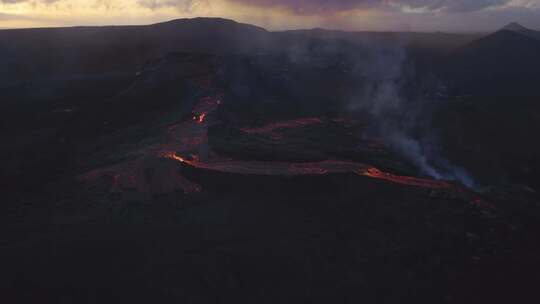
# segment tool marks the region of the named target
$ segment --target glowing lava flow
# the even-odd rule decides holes
[[[192,118],[172,126],[167,126],[168,141],[159,145],[149,147],[142,151],[143,158],[135,161],[93,171],[86,175],[86,178],[95,180],[97,177],[105,175],[111,176],[113,186],[121,189],[134,188],[141,192],[161,192],[174,191],[179,188],[183,189],[186,193],[200,192],[202,188],[198,185],[188,180],[181,175],[178,168],[169,162],[162,162],[153,160],[149,162],[145,161],[145,157],[150,155],[162,159],[169,159],[179,163],[201,169],[237,174],[256,175],[288,176],[309,175],[323,175],[333,173],[353,173],[365,177],[387,181],[392,183],[429,189],[436,189],[442,192],[448,192],[473,204],[485,207],[493,207],[471,191],[463,187],[448,182],[405,176],[396,175],[382,171],[372,166],[345,160],[328,160],[317,162],[294,163],[290,162],[269,161],[253,161],[229,159],[215,154],[208,145],[208,126],[209,114],[217,109],[221,103],[222,95],[213,95],[201,98],[194,108]],[[320,118],[300,118],[298,119],[273,123],[257,128],[245,128],[241,131],[250,134],[262,134],[277,138],[283,137],[280,131],[290,128],[302,127],[324,123]],[[147,177],[145,173],[148,168],[156,169],[152,177]],[[204,155],[204,160],[198,157]]]
[[[178,161],[183,163],[187,163],[185,159],[176,155],[176,153],[168,153],[165,155],[163,155],[163,157],[168,158],[170,158]]]
[[[194,115],[193,118],[193,120],[200,124],[204,122],[207,114],[206,113],[202,113],[198,115]]]
[[[484,208],[496,209],[495,206],[479,197],[477,194],[462,186],[443,181],[396,175],[382,171],[374,167],[355,171],[359,175],[379,179],[398,184],[423,188],[443,190],[449,193],[452,193],[466,200],[474,205]]]
[[[449,188],[454,186],[448,182],[442,181],[432,180],[413,177],[405,176],[394,175],[390,173],[384,172],[374,167],[371,167],[366,170],[359,170],[355,172],[360,175],[384,180],[399,184],[421,187],[425,188],[440,189]]]
[[[303,163],[295,163],[272,161],[254,161],[227,159],[216,156],[209,160],[202,161],[193,154],[190,159],[180,156],[173,152],[168,152],[162,156],[191,166],[196,168],[214,171],[242,174],[255,175],[288,176],[301,175],[321,175],[329,173],[341,173],[352,172],[356,170],[362,170],[366,166],[353,162],[330,160],[317,162]]]
[[[192,155],[190,159],[185,158],[177,155],[177,153],[173,152],[166,152],[161,155],[162,158],[166,158],[175,160],[179,162],[187,164],[192,166],[197,167],[197,162],[199,161],[199,157],[195,155]]]
[[[217,157],[211,160],[202,162],[199,158],[193,156],[189,159],[179,156],[175,153],[168,153],[162,156],[177,161],[199,169],[230,173],[254,175],[260,175],[281,176],[288,175],[292,176],[299,175],[323,175],[331,173],[344,173],[353,172],[359,175],[375,179],[383,180],[391,183],[428,189],[435,189],[441,191],[441,193],[450,193],[471,203],[480,207],[494,209],[494,206],[480,198],[478,195],[461,186],[444,181],[433,180],[414,177],[396,175],[382,171],[374,167],[368,166],[358,163],[346,161],[329,160],[317,162],[299,163],[254,161],[224,159]]]

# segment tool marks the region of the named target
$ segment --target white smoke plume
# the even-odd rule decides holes
[[[350,100],[350,109],[354,112],[368,113],[373,119],[375,125],[374,132],[391,148],[415,164],[422,174],[438,179],[458,181],[469,187],[474,187],[474,181],[465,169],[455,166],[442,156],[435,134],[429,130],[429,122],[433,103],[441,101],[431,100],[423,94],[417,92],[411,93],[411,86],[415,91],[423,86],[416,82],[414,67],[408,60],[405,49],[399,46],[376,46],[370,45],[366,47],[367,51],[358,58],[355,68],[361,83],[358,90]]]

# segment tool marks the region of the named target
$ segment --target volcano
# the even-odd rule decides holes
[[[505,30],[519,32],[527,31],[530,30],[520,24],[515,22],[513,22],[503,27],[502,30]]]
[[[540,32],[538,31],[532,30],[525,27],[518,23],[513,22],[507,25],[500,30],[505,30],[515,32],[526,36],[535,39],[539,40],[540,38]]]
[[[2,298],[9,302],[96,302],[269,303],[410,303],[523,303],[536,298],[540,250],[536,241],[539,232],[540,148],[532,136],[539,127],[537,95],[538,42],[517,25],[489,34],[344,32],[319,29],[277,32],[224,19],[198,18],[143,26],[0,30],[0,67],[0,102],[2,219],[6,227],[2,240]],[[454,175],[429,174],[419,165],[423,160],[435,173],[454,168]],[[476,182],[468,187],[457,178],[460,172],[468,172]]]

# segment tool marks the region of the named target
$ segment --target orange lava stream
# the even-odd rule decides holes
[[[443,181],[434,180],[405,176],[394,175],[390,173],[384,172],[374,167],[371,167],[366,170],[357,171],[357,174],[368,177],[380,179],[388,181],[399,184],[428,188],[436,189],[440,189],[453,187],[453,185],[447,182]]]
[[[382,180],[396,184],[423,188],[440,190],[444,192],[449,192],[468,201],[473,204],[483,208],[490,208],[495,209],[494,206],[480,198],[479,196],[465,188],[448,182],[407,176],[401,176],[382,171],[376,168],[358,163],[346,161],[329,160],[317,162],[301,163],[275,162],[251,161],[224,159],[217,158],[204,162],[195,156],[188,159],[180,156],[175,153],[168,153],[162,156],[188,165],[196,168],[215,171],[240,174],[259,175],[271,175],[275,176],[282,175],[324,175],[330,173],[342,173],[353,172],[361,176]]]
[[[196,168],[214,171],[243,174],[262,175],[321,175],[329,173],[340,173],[353,172],[356,170],[365,170],[366,166],[358,163],[344,161],[330,160],[318,162],[302,163],[277,162],[259,161],[253,161],[237,160],[222,158],[218,156],[206,161],[201,161],[197,156],[193,155],[188,159],[173,152],[166,152],[162,157],[174,160],[191,166]]]
[[[217,109],[221,103],[222,95],[202,97],[193,110],[194,115],[192,119],[173,126],[168,126],[167,130],[170,136],[168,142],[146,149],[142,154],[156,156],[160,159],[170,159],[179,163],[201,169],[240,174],[267,175],[322,175],[330,173],[352,173],[397,184],[432,189],[438,189],[454,193],[474,204],[484,207],[493,207],[467,189],[449,182],[405,176],[394,175],[364,164],[349,161],[331,160],[303,163],[250,161],[228,159],[215,154],[209,148],[207,135],[209,114]],[[112,176],[112,188],[135,188],[141,192],[170,191],[180,187],[187,193],[199,192],[202,188],[179,174],[179,166],[171,166],[169,162],[161,165],[160,161],[153,165],[158,169],[156,176],[162,176],[154,180],[148,180],[144,174],[146,166],[144,157],[140,160],[89,172],[84,178],[95,179],[101,175]],[[276,138],[281,138],[280,130],[324,123],[320,118],[301,118],[293,120],[271,123],[262,127],[241,129],[244,133],[253,134],[266,134]],[[204,155],[204,161],[200,156]]]
[[[163,156],[163,157],[170,158],[171,158],[178,161],[183,163],[187,161],[183,158],[178,156],[174,153],[170,153],[168,154]]]
[[[200,124],[204,122],[207,114],[206,113],[202,113],[198,115],[194,115],[193,120]]]

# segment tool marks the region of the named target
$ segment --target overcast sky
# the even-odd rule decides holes
[[[259,25],[271,30],[320,27],[351,30],[410,31],[492,31],[514,21],[532,29],[540,29],[540,0],[0,0],[0,28],[57,26],[127,24],[147,24],[177,18],[207,16],[228,18],[243,22]]]

